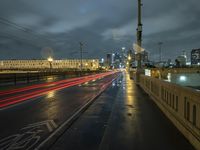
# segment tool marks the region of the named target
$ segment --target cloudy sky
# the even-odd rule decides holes
[[[48,55],[54,55],[54,58],[60,59],[71,58],[78,58],[80,54],[78,53],[80,41],[84,43],[84,50],[88,53],[84,53],[84,58],[98,58],[105,57],[106,53],[115,52],[119,52],[121,47],[132,48],[133,43],[136,42],[137,8],[137,0],[0,0],[0,59],[31,59],[44,58]],[[163,59],[174,58],[184,50],[188,52],[188,56],[191,49],[196,48],[200,48],[200,0],[143,0],[142,20],[143,22],[143,47],[150,52],[150,58],[157,61],[159,57],[157,42],[163,41],[162,52]]]

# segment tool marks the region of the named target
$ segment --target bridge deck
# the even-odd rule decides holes
[[[126,73],[122,79],[117,81],[113,86],[104,92],[90,107],[57,141],[50,149],[59,150],[63,149],[72,150],[97,150],[95,149],[102,150],[147,150],[145,149],[152,150],[176,150],[180,149],[185,150],[190,150],[194,149],[191,145],[185,138],[173,125],[164,115],[153,102],[148,95],[144,93],[142,89],[135,84],[132,80],[131,81]]]

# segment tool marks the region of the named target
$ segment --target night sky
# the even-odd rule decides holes
[[[136,42],[137,10],[137,0],[0,0],[0,59],[38,59],[45,58],[49,55],[53,55],[54,59],[79,58],[79,42],[82,41],[84,45],[84,58],[98,58],[105,57],[106,53],[115,52],[119,52],[121,47],[132,48],[133,42]],[[143,0],[142,20],[143,22],[143,47],[150,52],[150,58],[153,60],[159,60],[158,46],[158,42],[163,41],[162,52],[163,59],[175,59],[184,49],[190,57],[191,48],[200,48],[200,0]]]

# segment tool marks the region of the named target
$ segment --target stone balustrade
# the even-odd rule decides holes
[[[200,150],[200,92],[186,87],[181,86],[151,77],[143,75],[140,75],[140,85],[144,90],[147,93],[151,96],[153,100],[162,111],[173,123],[180,131],[190,142],[196,149]]]

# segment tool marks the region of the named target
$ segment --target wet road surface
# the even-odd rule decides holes
[[[0,149],[34,149],[39,143],[45,139],[58,127],[66,120],[71,116],[82,106],[89,100],[95,97],[102,90],[104,90],[105,86],[112,82],[112,80],[118,76],[118,72],[104,77],[74,86],[66,88],[59,90],[53,90],[49,92],[39,96],[32,98],[17,104],[10,107],[6,107],[0,110],[0,121],[1,119],[0,128]]]
[[[123,79],[117,81],[98,98],[89,108],[53,145],[52,144],[50,150],[61,150],[65,149],[70,150],[193,150],[193,147],[186,139],[165,116],[153,102],[146,93],[131,80],[129,78],[125,73]]]

